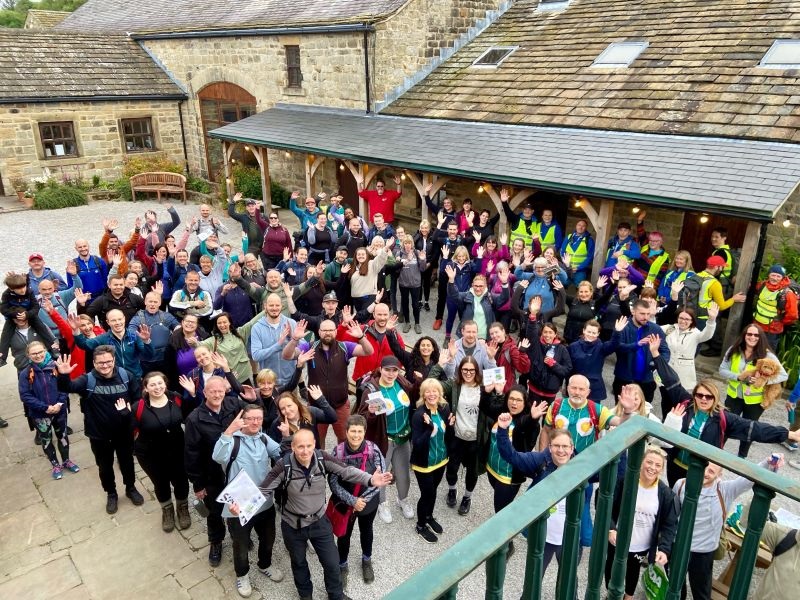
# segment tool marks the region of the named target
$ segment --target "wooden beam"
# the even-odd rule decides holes
[[[593,262],[593,277],[598,277],[600,270],[605,266],[605,254],[609,238],[613,232],[613,222],[612,222],[614,206],[614,201],[608,200],[602,200],[599,211],[596,215],[595,219],[592,223],[595,229],[595,254]],[[589,209],[594,210],[589,204]],[[582,201],[582,208],[584,203]]]
[[[231,173],[230,162],[230,158],[235,147],[236,143],[223,140],[223,157],[225,178],[226,194],[227,199],[230,199],[234,193],[234,187]]]
[[[423,172],[421,180],[414,172],[406,170],[404,172],[406,176],[413,184],[421,200],[421,211],[422,219],[428,219],[428,208],[424,199],[426,186],[431,185],[430,195],[437,193],[451,178],[447,176],[440,176]]]
[[[265,147],[259,147],[256,156],[262,156],[259,160],[261,171],[261,177],[263,204],[265,212],[268,216],[272,209],[271,188],[271,179],[269,169],[268,149]]]
[[[306,193],[307,197],[313,197],[315,189],[314,181],[314,177],[318,169],[325,160],[325,156],[316,156],[308,154],[305,161],[306,179]]]
[[[747,227],[735,275],[734,293],[740,292],[747,294],[750,288],[753,265],[757,252],[761,230],[761,224],[755,221],[749,221]],[[723,344],[723,350],[729,348],[741,331],[743,322],[749,323],[752,319],[747,315],[743,314],[745,303],[735,303],[730,309]]]

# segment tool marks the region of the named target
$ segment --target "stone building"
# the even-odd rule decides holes
[[[19,180],[29,181],[49,174],[58,179],[92,178],[96,173],[103,178],[118,177],[123,157],[140,152],[161,151],[176,160],[183,160],[184,154],[180,111],[186,95],[149,56],[134,42],[121,35],[78,34],[38,29],[0,29],[0,165],[0,193],[11,193]]]
[[[43,10],[37,9],[30,9],[27,14],[24,26],[25,29],[50,29],[56,26],[67,17],[70,13],[66,11]]]

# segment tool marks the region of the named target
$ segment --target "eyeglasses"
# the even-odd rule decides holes
[[[261,422],[263,421],[263,417],[244,417],[243,420],[247,422]]]
[[[473,368],[462,368],[461,371],[463,373],[475,373],[477,369]]]
[[[96,360],[95,359],[94,364],[100,366],[110,365],[114,363],[114,362],[113,358],[112,360],[102,361]]]
[[[550,444],[550,448],[556,450],[570,450],[572,447],[572,445],[562,445]]]
[[[758,333],[749,333],[749,332],[745,334],[745,337],[760,337],[760,334]]]
[[[698,392],[694,392],[694,398],[701,400],[713,400],[714,396],[711,394],[706,394]]]

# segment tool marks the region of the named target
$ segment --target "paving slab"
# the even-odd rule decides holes
[[[14,464],[0,469],[0,476],[3,492],[0,496],[0,517],[34,504],[42,502],[42,498],[25,468],[21,468],[19,464]]]
[[[75,546],[70,553],[91,596],[110,598],[144,589],[152,582],[175,572],[196,560],[196,556],[186,545],[179,536],[166,535],[147,518],[142,517]]]
[[[82,469],[78,474],[65,474],[64,478],[57,481],[51,479],[40,486],[39,490],[46,504],[52,511],[63,533],[70,533],[79,529],[93,525],[98,519],[109,518],[104,512],[106,496],[99,483],[95,467],[91,466]]]
[[[192,562],[176,572],[174,576],[180,585],[187,590],[197,585],[212,575],[212,570],[207,561],[207,560],[200,559]]]
[[[46,544],[63,536],[61,531],[45,505],[41,502],[37,502],[15,513],[0,518],[0,558],[6,558],[20,553],[33,547]]]
[[[181,586],[173,576],[166,576],[157,580],[150,578],[147,582],[145,588],[141,589],[126,591],[114,597],[114,600],[146,600],[150,599],[169,600],[189,600],[191,597],[188,591]],[[105,593],[97,598],[112,598]],[[212,600],[213,597],[208,597],[208,600]]]
[[[65,556],[55,561],[39,567],[21,576],[0,585],[0,598],[32,600],[50,600],[71,589],[81,585],[81,578],[69,557]]]

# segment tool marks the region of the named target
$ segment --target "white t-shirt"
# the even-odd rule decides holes
[[[640,483],[638,490],[634,516],[634,524],[632,532],[629,550],[631,552],[645,552],[650,550],[653,532],[656,522],[656,518],[659,506],[658,497],[658,484],[648,488],[644,488]]]
[[[557,504],[550,508],[550,515],[547,521],[546,543],[554,545],[561,546],[563,542],[563,534],[566,516],[566,497],[560,500]]]
[[[461,386],[456,412],[455,433],[456,437],[466,441],[474,441],[477,437],[477,428],[479,412],[480,394],[481,396],[480,386],[468,387],[470,386]]]

